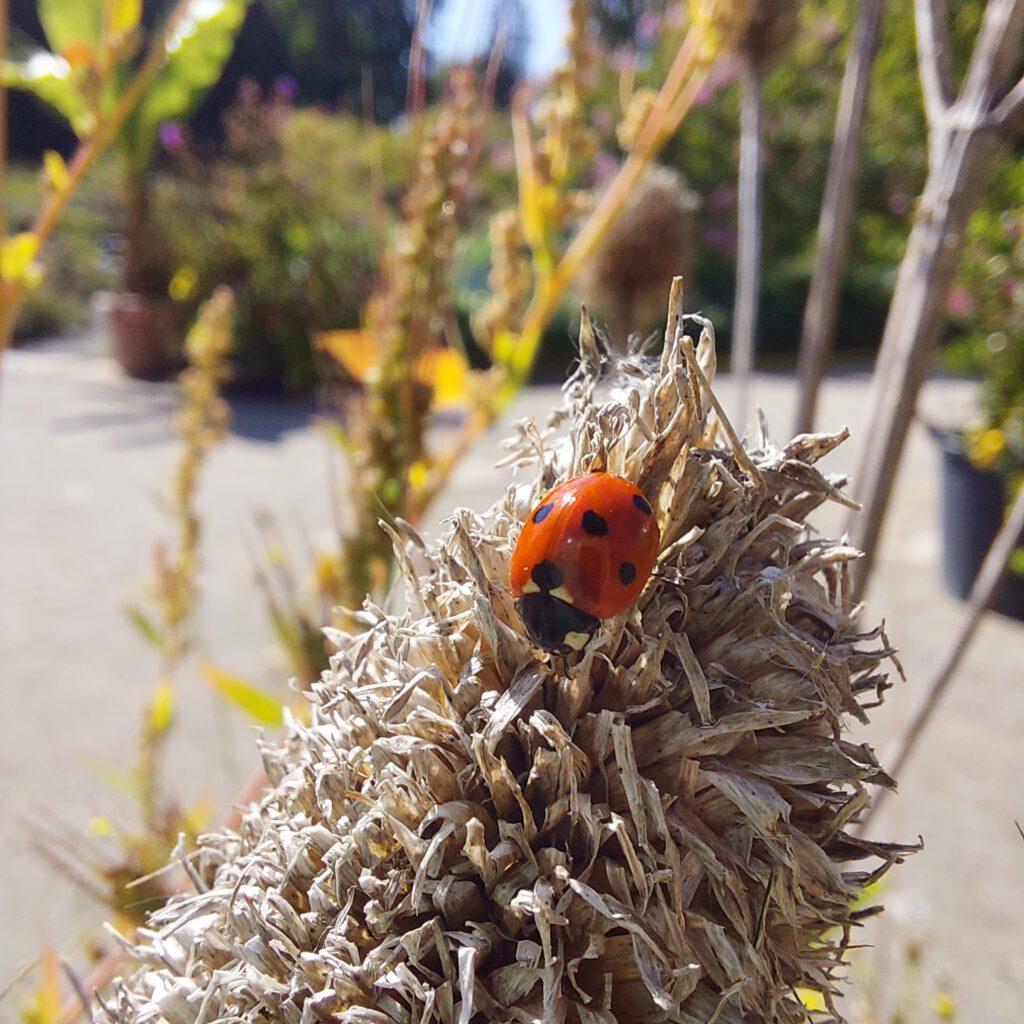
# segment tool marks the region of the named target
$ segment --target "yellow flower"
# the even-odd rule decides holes
[[[937,992],[933,999],[933,1008],[938,1017],[943,1020],[953,1020],[956,1013],[956,1004],[954,998],[949,993],[943,992]]]
[[[168,290],[170,296],[174,301],[181,302],[188,300],[193,293],[198,283],[198,273],[192,266],[182,266],[174,275],[169,285]]]
[[[1006,438],[1002,430],[996,427],[990,427],[972,432],[967,436],[968,444],[968,455],[972,463],[978,468],[984,470],[991,469],[1002,454],[1006,446]]]

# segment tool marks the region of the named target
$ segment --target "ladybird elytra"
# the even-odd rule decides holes
[[[527,517],[511,561],[510,588],[527,634],[538,646],[558,654],[582,650],[602,622],[628,608],[640,594],[654,566],[659,548],[659,531],[650,503],[636,485],[624,478],[599,471],[572,479],[546,494]]]

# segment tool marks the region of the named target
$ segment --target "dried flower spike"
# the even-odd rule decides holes
[[[874,785],[893,786],[869,748],[843,739],[843,718],[864,719],[888,685],[884,664],[894,656],[881,629],[861,630],[848,597],[847,567],[857,551],[809,534],[804,517],[825,500],[849,501],[815,466],[847,433],[802,435],[779,450],[763,438],[742,449],[709,386],[715,359],[709,324],[696,345],[678,329],[683,319],[674,305],[661,360],[631,355],[610,362],[583,321],[581,370],[567,385],[568,433],[522,425],[506,464],[536,467],[536,475],[483,517],[459,509],[445,543],[429,552],[412,533],[393,535],[412,607],[399,616],[365,605],[361,634],[335,634],[339,652],[313,692],[313,724],[293,724],[283,745],[263,747],[270,787],[235,834],[203,836],[194,864],[201,889],[156,913],[132,950],[138,968],[109,997],[103,1018],[119,1022],[445,1022],[798,1022],[812,1019],[794,990],[817,991],[836,1019],[837,975],[862,892],[908,848],[860,840],[848,831]],[[507,585],[512,547],[534,502],[558,482],[599,468],[635,481],[652,506],[662,535],[658,568],[634,605],[602,625],[582,655],[543,655],[523,636]]]

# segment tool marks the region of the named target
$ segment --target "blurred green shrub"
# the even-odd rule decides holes
[[[180,175],[163,183],[165,207],[175,210],[167,226],[177,268],[170,292],[191,313],[220,283],[230,284],[236,296],[236,379],[248,386],[281,387],[290,392],[308,391],[318,380],[310,340],[317,331],[358,327],[361,309],[373,279],[375,235],[370,133],[356,118],[291,107],[287,83],[281,83],[276,94],[264,99],[254,85],[246,85],[225,118],[225,141],[221,152],[210,155],[181,141],[174,148]],[[405,136],[373,128],[373,143],[380,154],[382,196],[399,189],[411,144]]]
[[[88,324],[90,300],[94,292],[113,287],[119,278],[113,255],[114,233],[117,216],[118,183],[109,172],[107,161],[86,178],[72,199],[41,258],[45,272],[38,287],[28,292],[15,334],[17,340],[67,333],[83,329]],[[29,230],[46,190],[41,171],[12,166],[8,171],[6,194],[9,227],[13,233]]]
[[[942,362],[950,370],[979,378],[981,418],[964,431],[965,448],[976,465],[1004,473],[1015,487],[1024,477],[1024,162],[1003,164],[989,189],[989,207],[978,210],[968,223],[968,238],[955,285],[946,302],[959,334],[943,349]]]

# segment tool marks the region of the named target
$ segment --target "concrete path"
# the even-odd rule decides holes
[[[130,804],[115,780],[130,767],[140,717],[156,672],[156,657],[123,617],[122,605],[146,596],[152,543],[170,530],[159,504],[176,458],[173,387],[125,381],[108,360],[76,345],[13,351],[5,362],[0,411],[0,717],[5,729],[0,764],[0,987],[46,943],[79,955],[102,916],[86,897],[49,867],[37,847],[46,832],[80,833],[94,816],[126,816]],[[874,833],[890,838],[925,839],[925,851],[891,874],[882,894],[890,909],[882,926],[864,933],[880,949],[856,964],[860,987],[880,1005],[895,997],[913,1004],[909,1022],[932,1021],[931,996],[941,989],[955,997],[962,1021],[1018,1024],[1024,1014],[1024,846],[1013,819],[1024,820],[1024,625],[993,616],[983,626],[951,693]],[[204,534],[201,623],[205,657],[287,693],[251,571],[255,509],[268,510],[282,523],[292,554],[302,557],[305,537],[324,538],[332,533],[331,474],[343,471],[321,433],[309,426],[309,407],[250,401],[235,407],[236,432],[213,454],[201,487]],[[868,604],[867,622],[885,618],[910,680],[894,689],[865,737],[880,753],[916,702],[963,610],[940,589],[936,454],[922,427],[914,427]],[[168,754],[175,785],[188,802],[209,793],[222,807],[258,763],[253,731],[221,706],[191,669],[181,677],[180,720]],[[825,463],[831,472],[852,472],[865,437],[867,377],[855,374],[827,382],[821,408],[823,426],[849,425],[855,437]],[[437,523],[457,504],[484,510],[509,478],[494,469],[502,425],[470,453],[434,511]],[[794,388],[788,377],[760,376],[754,390],[776,439],[784,440],[791,428]],[[933,381],[924,398],[925,412],[953,420],[973,391],[962,382]],[[522,395],[509,418],[544,414],[558,399],[557,388],[536,388]],[[922,950],[923,974],[916,981],[899,960],[908,947]],[[822,531],[839,529],[841,509],[818,517]],[[728,410],[734,392],[725,377],[718,388]],[[12,1006],[4,1005],[0,1019],[13,1019]]]

